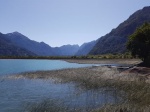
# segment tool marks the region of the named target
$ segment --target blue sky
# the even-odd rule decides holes
[[[145,6],[150,6],[150,0],[0,0],[0,15],[1,13],[0,22],[0,32],[4,33],[8,33],[12,32],[17,31],[25,35],[31,39],[39,42],[43,41],[53,47],[68,44],[77,44],[81,45],[85,42],[89,42],[90,41],[95,40],[109,32],[114,28],[116,28],[119,24],[125,20],[133,13],[138,10],[143,8]]]

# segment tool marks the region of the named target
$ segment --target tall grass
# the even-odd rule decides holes
[[[109,85],[109,87],[111,86],[120,90],[123,90],[124,91],[126,95],[124,97],[124,102],[122,104],[116,105],[106,105],[103,107],[99,109],[94,111],[95,112],[150,112],[150,84],[149,84],[142,82],[122,82],[118,81],[120,82],[115,82]]]
[[[25,107],[23,111],[24,112],[89,112],[93,109],[89,108],[79,107],[67,105],[69,104],[64,101],[57,99],[46,99],[42,101],[37,103],[30,103],[26,106]]]

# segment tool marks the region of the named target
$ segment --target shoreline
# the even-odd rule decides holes
[[[112,79],[110,80],[130,81],[134,81],[141,80],[150,83],[150,68],[144,67],[137,67],[136,65],[140,63],[141,61],[138,59],[64,59],[62,60],[70,63],[87,64],[105,64],[107,65],[97,66],[86,67],[76,68],[70,68],[54,70],[49,70],[30,72],[21,73],[16,75],[8,76],[10,77],[21,78],[21,77],[34,79],[38,78],[42,79],[57,78],[62,78],[61,75],[67,78],[68,80],[68,77],[75,77],[73,76],[83,77],[88,75],[91,77],[96,76],[91,74],[95,74],[102,79],[108,80]],[[118,64],[118,66],[110,65],[108,64]],[[65,78],[62,79],[65,80]],[[71,82],[73,80],[72,78]]]
[[[71,63],[86,64],[118,64],[129,65],[133,65],[134,63],[134,65],[138,64],[142,62],[140,59],[61,59],[64,61]]]
[[[7,76],[9,77],[7,78],[14,79],[26,78],[31,79],[53,79],[60,82],[72,82],[70,81],[81,82],[77,79],[82,80],[88,77],[93,79],[94,80],[98,81],[99,80],[106,80],[121,81],[130,82],[132,81],[141,83],[142,82],[149,83],[150,85],[150,68],[142,67],[135,67],[129,68],[131,67],[109,66],[106,65],[102,66],[95,66],[89,67],[75,68],[71,68],[56,70],[37,71],[33,72],[29,72],[21,73],[14,75]]]

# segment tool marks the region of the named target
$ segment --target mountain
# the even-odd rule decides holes
[[[37,42],[33,40],[31,40],[27,37],[18,32],[15,32],[6,34],[7,35],[7,39],[9,40],[15,45],[22,48],[27,49],[27,50],[32,52],[38,55],[39,56],[69,56],[73,55],[78,51],[79,47],[78,45],[66,45],[59,47],[52,47],[47,44],[43,42]]]
[[[7,34],[7,38],[15,45],[28,50],[38,55],[39,56],[44,56],[55,55],[55,53],[51,47],[43,42],[37,42],[33,40],[31,40],[27,37],[18,32],[12,32],[14,33],[9,33]]]
[[[74,55],[80,56],[84,56],[88,54],[95,45],[96,44],[98,40],[96,40],[86,43],[82,44],[79,49],[77,53]]]
[[[116,53],[122,53],[126,51],[126,43],[129,35],[130,35],[140,26],[144,23],[146,22],[150,22],[150,6],[146,7],[145,7],[142,9],[137,11],[133,14],[125,21],[118,26],[118,27],[114,29],[109,33],[102,37],[101,37],[97,43],[90,52],[89,54],[97,55],[98,54]]]
[[[61,51],[58,55],[63,56],[71,56],[75,55],[75,54],[79,49],[79,45],[64,45],[60,47],[57,48]]]
[[[34,56],[35,54],[27,50],[14,45],[9,39],[7,39],[5,34],[0,33],[0,56]]]

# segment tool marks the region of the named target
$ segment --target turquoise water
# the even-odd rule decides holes
[[[5,59],[7,60],[0,59],[0,75],[4,75],[9,74],[7,75],[14,74],[24,72],[34,71],[45,70],[53,70],[57,69],[72,68],[85,67],[92,66],[92,64],[81,64],[73,63],[69,63],[65,61],[57,60],[30,60],[14,59]]]
[[[58,102],[56,101],[60,101],[68,108],[77,108],[82,109],[83,112],[85,112],[90,109],[96,108],[109,103],[117,103],[121,101],[117,90],[105,88],[101,88],[97,90],[84,90],[76,85],[75,83],[67,83],[63,84],[59,83],[54,83],[54,81],[50,80],[35,79],[29,80],[31,79],[10,79],[6,77],[5,76],[14,74],[22,72],[36,71],[41,70],[51,70],[67,68],[74,68],[92,66],[92,64],[83,64],[69,63],[64,61],[56,60],[0,60],[0,76],[1,74],[0,81],[0,112],[30,112],[29,108],[46,100],[48,102],[52,100]]]

